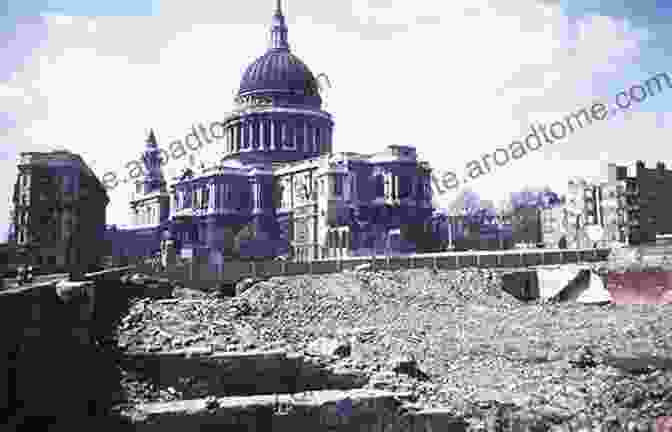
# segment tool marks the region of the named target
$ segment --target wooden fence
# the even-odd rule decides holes
[[[369,264],[371,270],[392,270],[406,268],[420,268],[425,267],[443,270],[451,270],[468,267],[503,268],[515,268],[542,265],[555,265],[571,263],[605,261],[610,253],[608,249],[553,250],[547,249],[465,252],[450,252],[401,256],[360,257],[336,259],[325,259],[308,262],[275,261],[260,261],[254,262],[230,261],[218,266],[214,265],[193,263],[175,267],[166,271],[156,271],[156,267],[148,263],[137,265],[137,271],[182,282],[187,286],[197,289],[213,289],[219,284],[232,284],[246,277],[261,278],[307,274],[323,274],[339,272],[345,269],[353,270],[364,264]]]

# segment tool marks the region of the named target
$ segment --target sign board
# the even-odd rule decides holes
[[[599,225],[590,225],[585,227],[585,232],[588,237],[592,242],[596,242],[602,239],[604,234],[604,229]]]

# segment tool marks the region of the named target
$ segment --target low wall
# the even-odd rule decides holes
[[[221,268],[215,269],[211,266],[200,264],[191,264],[180,268],[159,273],[158,276],[188,284],[190,288],[207,290],[214,289],[218,283],[232,284],[244,278],[250,277],[257,278],[261,277],[290,276],[304,274],[324,274],[340,272],[345,269],[352,270],[363,264],[369,264],[372,270],[389,270],[426,267],[447,270],[451,270],[468,267],[503,268],[529,267],[539,265],[554,265],[570,263],[605,261],[611,251],[606,249],[563,250],[534,249],[528,250],[420,254],[404,256],[351,257],[340,259],[327,259],[308,262],[292,262],[272,261],[250,262],[228,261]],[[150,274],[156,273],[150,265],[140,265],[137,270]]]
[[[127,310],[129,298],[142,294],[132,286],[120,290],[119,274],[112,272],[91,277],[98,279],[90,289],[72,290],[68,296],[56,292],[58,280],[0,292],[0,313],[5,323],[2,327],[2,346],[0,350],[0,415],[4,424],[20,424],[28,419],[43,418],[46,423],[63,420],[92,418],[104,412],[110,404],[110,399],[121,383],[113,361],[109,356],[100,354],[105,350],[106,340],[110,341],[118,321]]]

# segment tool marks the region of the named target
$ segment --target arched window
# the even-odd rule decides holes
[[[383,174],[380,174],[375,177],[374,183],[375,191],[375,196],[376,198],[385,196],[385,179]]]

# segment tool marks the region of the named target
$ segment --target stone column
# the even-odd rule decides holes
[[[215,196],[216,198],[215,191],[215,186],[217,186],[213,183],[212,182],[209,186],[209,210],[214,210],[216,206],[215,205]]]
[[[243,120],[241,124],[241,151],[246,151],[249,146],[249,131],[248,122],[247,120]]]
[[[265,124],[266,120],[262,117],[259,121],[259,142],[258,140],[259,148],[261,151],[266,150],[265,141],[264,143],[265,133]]]
[[[252,184],[252,189],[253,211],[254,211],[258,210],[259,206],[258,188],[258,184],[255,180]]]
[[[285,143],[287,135],[287,125],[285,121],[281,121],[280,124],[280,149],[284,150],[285,148]]]
[[[240,150],[240,140],[239,125],[235,124],[232,131],[233,133],[233,147],[235,152],[241,151]]]
[[[332,149],[332,142],[331,129],[327,127],[326,129],[325,127],[325,144],[328,153],[331,153]]]
[[[276,131],[275,120],[271,119],[270,122],[270,140],[269,147],[271,151],[275,150],[275,135]]]
[[[254,120],[250,120],[249,122],[248,120],[248,151],[252,151],[254,149],[255,139],[254,128],[255,122]]]
[[[256,187],[257,205],[255,206],[259,209],[263,208],[262,207],[262,202],[261,185],[259,182],[259,180],[257,180]]]

